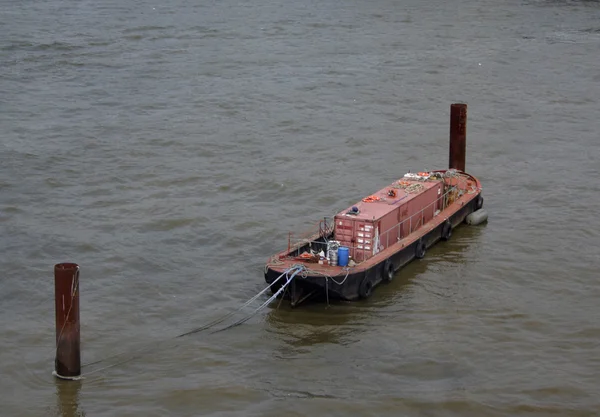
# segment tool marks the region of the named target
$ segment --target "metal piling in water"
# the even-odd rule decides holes
[[[467,104],[459,103],[451,104],[450,115],[450,135],[449,158],[449,169],[456,169],[465,172],[466,146],[466,135],[467,113]]]
[[[55,291],[56,342],[56,351],[54,375],[58,378],[63,379],[79,379],[81,375],[80,332],[79,293],[79,265],[72,263],[61,263],[54,266]]]

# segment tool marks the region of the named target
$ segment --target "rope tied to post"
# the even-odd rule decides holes
[[[95,365],[108,362],[112,359],[120,358],[126,355],[131,355],[133,356],[105,366],[85,372],[83,376],[84,377],[127,363],[145,354],[154,352],[167,347],[158,345],[162,343],[176,340],[188,336],[211,330],[209,334],[218,333],[240,325],[249,320],[265,308],[286,290],[294,279],[300,276],[307,277],[307,272],[305,266],[300,264],[296,264],[287,269],[282,273],[265,288],[236,309],[222,316],[203,325],[172,337],[156,342],[150,347],[145,347],[138,349],[125,351],[82,365],[86,368]],[[268,299],[252,310],[236,320],[220,328],[216,329],[215,327],[227,321],[259,299],[263,295],[276,284],[283,281],[281,285]]]

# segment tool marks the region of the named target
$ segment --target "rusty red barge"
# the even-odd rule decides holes
[[[450,169],[413,173],[408,173],[401,178],[332,217],[321,220],[313,232],[294,240],[290,234],[288,248],[271,257],[265,267],[265,280],[271,287],[272,292],[277,293],[285,282],[277,279],[295,267],[296,274],[282,293],[295,306],[312,297],[333,298],[344,300],[353,300],[370,297],[374,287],[383,282],[392,281],[396,272],[414,259],[424,258],[428,248],[441,240],[446,241],[451,238],[453,228],[464,222],[477,223],[487,220],[487,215],[483,209],[482,185],[478,179],[464,171],[464,133],[457,136],[463,151],[456,152],[456,138],[451,124]],[[466,128],[466,104],[462,111],[465,118],[459,119],[458,131]]]

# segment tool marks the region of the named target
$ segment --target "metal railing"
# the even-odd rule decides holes
[[[381,243],[386,235],[386,244],[385,248],[389,248],[390,244],[389,237],[392,232],[397,230],[397,236],[396,242],[411,234],[424,225],[425,212],[430,209],[432,210],[432,218],[436,216],[436,211],[442,212],[447,208],[449,196],[454,193],[459,194],[455,198],[462,196],[461,191],[465,192],[465,190],[460,189],[456,186],[450,186],[447,191],[435,200],[423,208],[418,212],[398,223],[381,234],[379,239]],[[402,236],[402,226],[408,222],[409,230],[406,235]],[[416,219],[413,226],[413,218],[417,218]]]
[[[468,191],[455,185],[451,185],[445,193],[416,213],[398,223],[378,236],[377,248],[374,241],[373,244],[375,251],[371,256],[379,252],[385,235],[385,240],[386,244],[384,248],[385,249],[390,247],[390,236],[393,231],[397,230],[397,237],[392,244],[398,242],[424,225],[425,212],[430,209],[432,210],[432,218],[436,216],[437,209],[441,212],[445,210],[449,204],[449,197],[455,193],[454,200],[459,198]],[[351,257],[356,260],[356,250],[366,252],[366,249],[356,246],[350,246],[349,249]],[[408,223],[408,233],[402,236],[402,227]]]
[[[288,253],[301,248],[305,245],[309,244],[326,242],[328,237],[333,234],[335,221],[333,217],[323,217],[323,219],[319,221],[318,225],[316,225],[311,229],[303,233],[295,235],[290,231],[288,235]],[[324,239],[320,242],[316,239]]]

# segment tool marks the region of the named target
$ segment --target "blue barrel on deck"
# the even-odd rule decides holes
[[[348,265],[349,261],[349,248],[341,246],[338,249],[338,265],[343,267]]]

